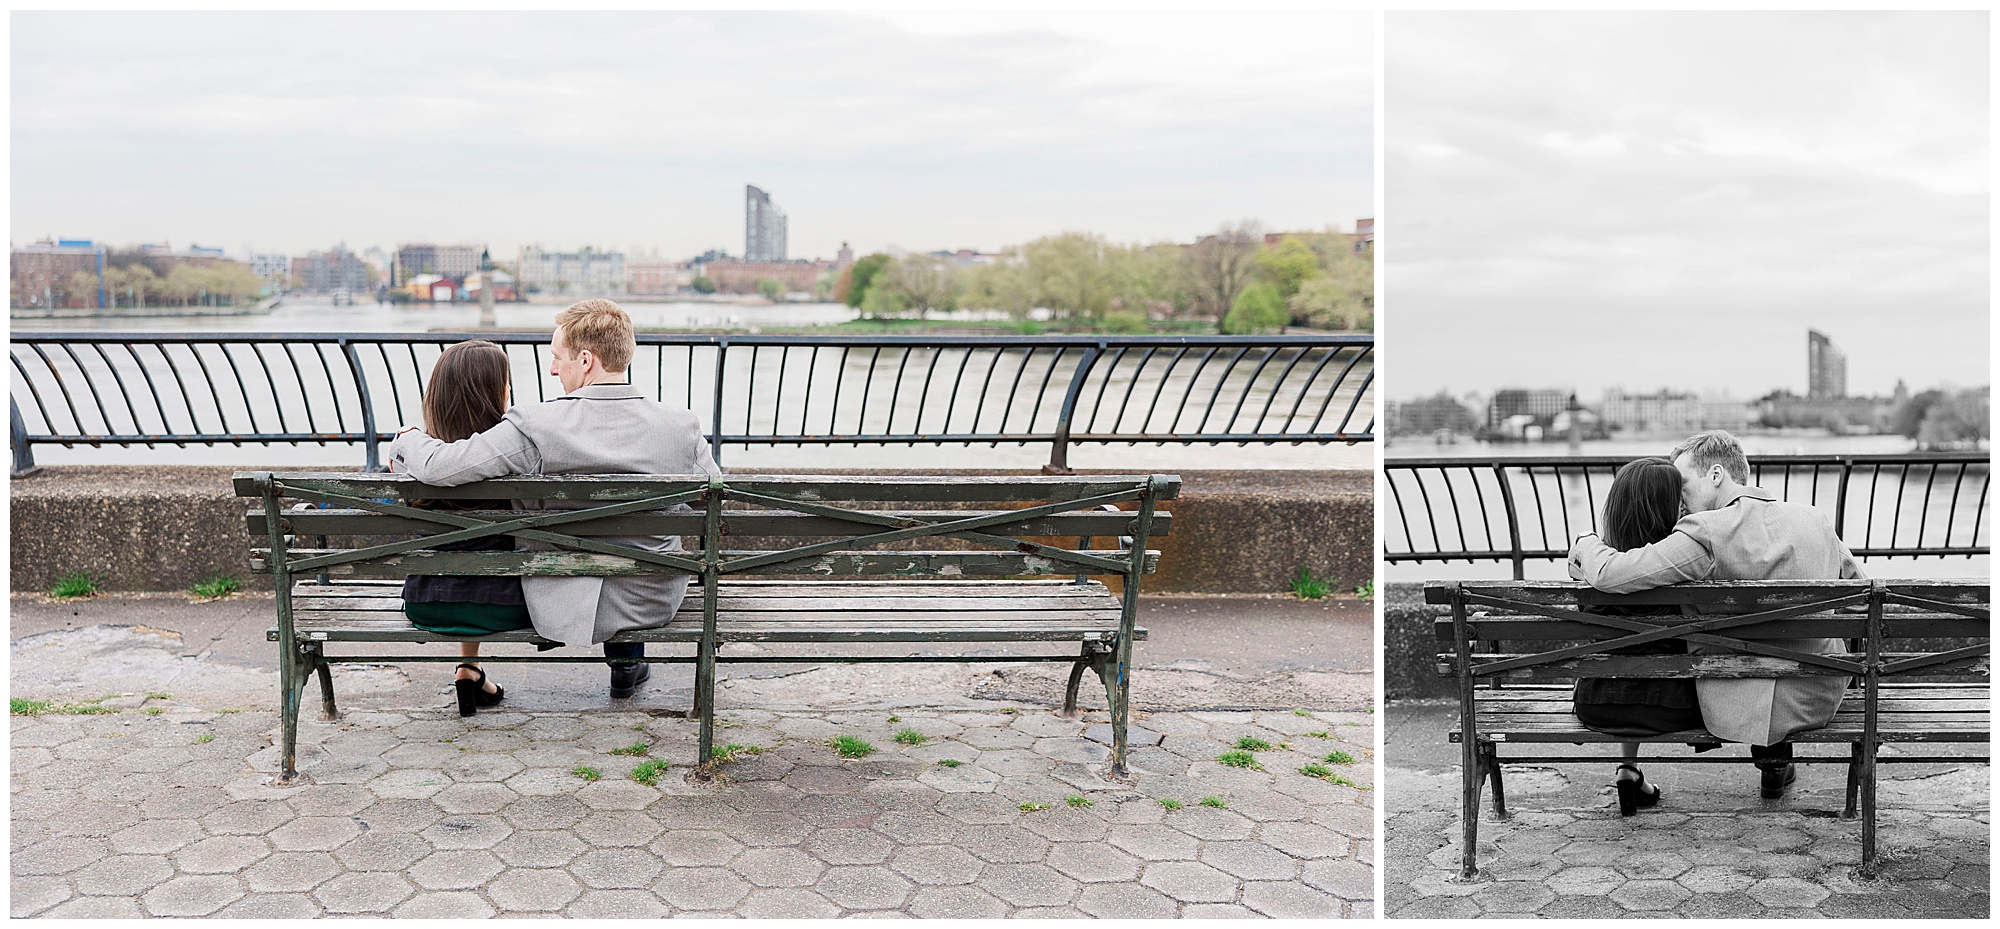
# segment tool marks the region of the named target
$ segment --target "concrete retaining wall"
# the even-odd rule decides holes
[[[59,576],[88,572],[110,590],[178,590],[220,574],[251,580],[245,567],[249,542],[243,519],[250,502],[233,496],[228,478],[237,468],[196,467],[53,467],[10,483],[12,590],[46,591]],[[1337,591],[1350,589],[1372,575],[1373,527],[1372,473],[1364,471],[1273,471],[1184,471],[1181,498],[1162,505],[1176,515],[1173,532],[1159,544],[1162,562],[1145,587],[1150,592],[1266,593],[1283,591],[1301,563],[1335,580]],[[879,470],[832,473],[893,475],[936,472]],[[1021,473],[1002,471],[952,471],[965,474]],[[261,577],[252,586],[269,586]]]

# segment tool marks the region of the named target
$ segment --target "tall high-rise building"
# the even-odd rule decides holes
[[[1829,337],[1816,330],[1808,330],[1808,363],[1809,371],[1808,398],[1815,400],[1841,399],[1847,396],[1847,378],[1846,355],[1833,344]]]
[[[787,219],[785,213],[773,203],[768,193],[752,185],[746,185],[746,210],[745,215],[746,239],[744,260],[752,262],[781,262],[787,260]]]

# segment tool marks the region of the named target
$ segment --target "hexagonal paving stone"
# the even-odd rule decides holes
[[[575,794],[581,802],[595,810],[643,810],[660,797],[659,789],[642,785],[630,780],[608,777],[601,781],[585,783]],[[661,779],[664,784],[668,778],[678,776],[672,773],[663,773]]]
[[[574,827],[575,833],[589,845],[606,847],[634,847],[646,845],[665,831],[663,825],[644,812],[624,811],[595,812],[582,820]]]
[[[340,873],[339,862],[331,855],[324,852],[280,852],[271,855],[252,866],[243,875],[246,886],[255,894],[303,893],[316,887]]]
[[[136,899],[121,897],[83,897],[69,900],[45,911],[41,915],[52,918],[84,920],[139,919],[147,916]],[[17,893],[15,899],[16,915],[27,915],[18,912],[21,899]]]
[[[985,793],[994,791],[1001,780],[1001,775],[982,766],[967,764],[955,767],[932,765],[917,776],[918,781],[939,790],[951,793]]]
[[[754,885],[760,887],[798,887],[811,886],[825,869],[825,864],[795,848],[756,848],[745,851],[729,864],[729,868]]]
[[[866,829],[846,828],[819,829],[809,837],[806,843],[806,850],[820,860],[833,865],[873,864],[887,861],[895,846],[878,833]]]
[[[357,871],[401,871],[432,852],[430,844],[419,836],[393,832],[368,832],[334,850],[333,854],[345,867]]]
[[[653,892],[676,909],[690,911],[717,911],[729,909],[742,900],[752,889],[750,884],[732,872],[720,867],[687,867],[668,869],[652,887]]]
[[[983,872],[977,885],[1015,907],[1055,906],[1070,903],[1082,887],[1079,883],[1044,864],[991,864]]]
[[[270,832],[267,837],[273,847],[281,851],[329,851],[345,844],[361,834],[361,826],[351,817],[300,817]]]
[[[1056,843],[1051,848],[1047,857],[1047,864],[1059,872],[1084,883],[1095,883],[1135,880],[1140,872],[1141,861],[1117,849],[1094,843]]]
[[[1364,901],[1373,899],[1374,869],[1355,860],[1307,861],[1302,868],[1302,881],[1305,885],[1334,895],[1348,901]]]
[[[1290,880],[1297,876],[1298,862],[1290,856],[1257,842],[1232,842],[1207,842],[1197,856],[1200,861],[1244,880]]]
[[[564,909],[564,916],[574,918],[597,919],[629,919],[665,917],[671,913],[670,909],[649,891],[624,889],[620,890],[587,890]]]
[[[1744,891],[1758,882],[1758,878],[1732,867],[1703,865],[1691,868],[1676,879],[1681,885],[1698,894],[1718,894]]]
[[[450,779],[440,770],[432,768],[393,769],[367,782],[366,786],[376,797],[384,799],[427,799],[451,784]]]
[[[408,877],[420,887],[429,891],[473,889],[479,887],[504,870],[505,866],[494,853],[484,850],[440,850],[432,853],[407,871]]]
[[[177,877],[160,884],[140,897],[140,901],[150,915],[188,917],[205,916],[214,912],[242,897],[245,893],[234,877],[221,875]]]
[[[1542,882],[1503,880],[1494,883],[1480,892],[1476,899],[1488,915],[1509,914],[1536,914],[1555,899],[1556,893]]]
[[[112,833],[109,837],[111,850],[125,854],[161,854],[173,852],[204,837],[202,829],[196,821],[187,819],[162,819],[145,821]]]
[[[566,865],[587,850],[588,846],[567,830],[515,831],[495,845],[491,850],[510,867],[529,868],[551,868]]]
[[[1295,858],[1305,859],[1328,858],[1336,856],[1346,843],[1346,838],[1324,827],[1302,822],[1275,822],[1261,825],[1258,830],[1259,841]]]
[[[849,910],[870,910],[900,907],[908,900],[915,888],[912,883],[885,866],[844,866],[831,869],[822,876],[816,889],[838,907]]]
[[[312,892],[311,896],[323,905],[329,913],[387,913],[417,890],[400,874],[384,872],[342,874],[333,878]]]
[[[823,897],[810,890],[794,888],[754,890],[736,910],[744,918],[757,919],[826,919],[839,915],[840,909]]]
[[[84,895],[105,895],[134,896],[174,876],[175,871],[168,857],[157,855],[118,855],[105,858],[76,872],[72,877],[76,891]]]
[[[600,848],[586,852],[570,864],[568,871],[589,887],[599,889],[635,889],[649,887],[665,868],[658,858],[647,850],[634,848]]]
[[[1693,895],[1676,882],[1665,880],[1639,880],[1629,882],[1609,893],[1609,898],[1624,909],[1636,911],[1650,911],[1673,910]]]
[[[454,783],[433,795],[430,799],[439,809],[448,814],[497,813],[519,798],[513,791],[498,783]]]
[[[1140,883],[1182,902],[1194,903],[1207,902],[1234,902],[1240,882],[1234,877],[1207,865],[1196,862],[1152,862],[1146,866],[1140,879]]]
[[[1014,823],[1021,814],[1017,802],[995,794],[964,793],[960,794],[946,794],[937,803],[936,812],[960,824],[981,825],[996,825]]]
[[[1639,852],[1630,855],[1618,862],[1614,867],[1630,879],[1672,879],[1684,873],[1692,867],[1691,863],[1681,855],[1663,852]]]
[[[462,815],[446,817],[422,832],[422,836],[438,849],[467,849],[492,848],[514,831],[513,827],[496,815]]]
[[[1156,861],[1195,859],[1199,844],[1195,838],[1167,825],[1121,825],[1111,827],[1107,839],[1109,843],[1143,860]]]
[[[1766,906],[1774,908],[1813,908],[1830,896],[1830,892],[1819,885],[1795,878],[1786,877],[1763,880],[1747,889],[1747,894]]]
[[[1021,827],[1051,841],[1100,842],[1108,835],[1110,823],[1094,807],[1072,808],[1058,804],[1054,808],[1021,818]]]
[[[1144,919],[1173,918],[1179,909],[1176,901],[1152,889],[1128,883],[1087,884],[1080,892],[1074,907],[1088,915],[1099,918]]]
[[[938,885],[958,885],[971,883],[983,869],[986,864],[959,847],[943,845],[916,845],[899,848],[892,857],[890,867],[919,884]]]
[[[10,882],[9,906],[11,918],[27,918],[69,900],[74,895],[66,882],[54,877],[16,875]]]
[[[504,911],[551,912],[559,910],[580,894],[582,890],[576,880],[562,870],[552,869],[510,869],[488,884],[486,896]]]
[[[395,908],[391,915],[397,918],[448,919],[476,919],[491,918],[498,912],[476,893],[465,891],[419,893]]]
[[[1319,919],[1339,917],[1342,913],[1341,901],[1329,894],[1323,893],[1290,881],[1250,881],[1242,886],[1242,903],[1258,912],[1275,918],[1298,919]]]
[[[1556,894],[1570,896],[1604,896],[1623,885],[1627,879],[1625,875],[1615,869],[1597,866],[1571,866],[1558,871],[1548,879],[1547,884]]]
[[[913,895],[908,909],[915,916],[928,919],[943,918],[996,918],[1006,915],[1007,907],[1005,903],[977,887],[965,886],[929,886],[918,888]]]
[[[237,873],[272,853],[272,848],[262,838],[246,836],[218,836],[203,839],[176,852],[172,858],[179,871],[194,874],[223,873]]]
[[[650,843],[648,849],[667,864],[676,867],[725,864],[741,853],[745,847],[729,836],[713,831],[697,830],[693,831],[669,831]]]
[[[376,802],[355,815],[354,819],[371,833],[419,833],[440,821],[445,815],[432,804],[424,800],[392,799]]]
[[[512,801],[499,811],[502,817],[518,828],[528,830],[567,829],[579,823],[590,811],[574,798],[567,796],[527,796]]]

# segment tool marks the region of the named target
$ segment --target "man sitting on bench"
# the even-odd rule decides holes
[[[497,426],[459,442],[444,443],[413,428],[398,435],[390,448],[394,468],[430,485],[453,486],[506,475],[625,474],[720,474],[694,412],[652,401],[630,384],[626,371],[637,347],[630,317],[610,299],[590,299],[572,305],[558,314],[552,338],[549,374],[560,380],[565,396],[538,404],[514,406]],[[665,626],[677,612],[689,580],[684,574],[625,577],[523,577],[523,593],[535,629],[542,637],[571,645],[604,644],[606,659],[644,659],[644,643],[607,643],[617,632]],[[613,664],[610,689],[612,698],[629,698],[650,673],[647,663]],[[681,550],[677,536],[604,537],[606,542],[657,552]],[[548,548],[540,543],[522,542],[522,549]]]
[[[1715,431],[1696,434],[1676,446],[1669,457],[1683,476],[1682,499],[1688,513],[1664,540],[1627,551],[1615,551],[1593,533],[1578,538],[1569,553],[1569,576],[1608,593],[1629,593],[1689,580],[1825,580],[1863,577],[1848,547],[1835,533],[1829,516],[1810,506],[1781,501],[1760,488],[1747,486],[1751,472],[1740,442],[1728,432]],[[1695,681],[1702,714],[1710,733],[1724,740],[1748,743],[1761,773],[1762,797],[1781,798],[1795,778],[1790,734],[1825,726],[1837,712],[1849,679],[1839,676],[1774,678],[1702,679]],[[1838,638],[1770,639],[1766,644],[1814,654],[1845,654],[1845,644]],[[1721,648],[1692,644],[1691,652],[1728,652]]]

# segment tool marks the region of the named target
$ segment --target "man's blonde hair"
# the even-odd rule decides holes
[[[573,353],[586,349],[596,355],[604,370],[615,373],[625,372],[636,350],[636,342],[631,317],[610,299],[595,298],[574,303],[556,316],[556,326],[563,332],[567,346]]]
[[[1695,472],[1705,473],[1714,465],[1720,464],[1731,478],[1739,484],[1749,484],[1751,477],[1750,468],[1744,451],[1738,439],[1727,431],[1716,430],[1695,434],[1675,446],[1669,456],[1669,460],[1676,460],[1683,454],[1688,454]]]

